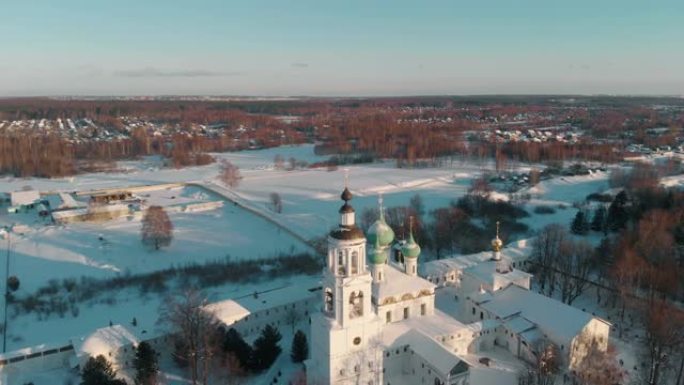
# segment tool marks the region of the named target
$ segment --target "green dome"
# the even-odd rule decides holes
[[[415,241],[412,233],[410,233],[410,235],[409,239],[402,247],[402,253],[405,258],[417,258],[419,255],[421,251],[420,247]]]
[[[387,246],[391,244],[394,240],[395,235],[392,229],[385,221],[383,214],[381,210],[380,218],[373,223],[369,228],[367,234],[367,238],[370,244],[378,243],[382,246]]]
[[[374,247],[369,254],[369,259],[371,264],[377,265],[386,263],[387,257],[387,248],[381,245],[376,241]]]

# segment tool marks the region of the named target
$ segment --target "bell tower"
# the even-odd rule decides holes
[[[366,238],[363,233],[355,224],[355,211],[349,202],[354,198],[346,186],[341,195],[343,203],[339,210],[340,220],[337,228],[333,229],[328,236],[328,244],[327,267],[323,275],[324,298],[324,313],[336,321],[339,325],[344,326],[368,318],[371,311],[370,306],[370,284],[371,278],[366,266]]]
[[[361,379],[363,383],[383,384],[381,368],[382,352],[374,342],[380,332],[381,322],[371,301],[373,279],[366,265],[366,238],[361,230],[355,225],[355,212],[350,203],[353,197],[346,184],[341,196],[343,203],[339,210],[339,225],[328,234],[327,263],[322,275],[322,301],[321,312],[311,316],[311,359],[306,363],[308,383],[319,384],[354,384]]]

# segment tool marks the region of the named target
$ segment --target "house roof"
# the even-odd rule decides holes
[[[40,200],[40,196],[39,191],[35,190],[29,190],[27,191],[16,191],[10,193],[11,204],[14,206],[31,204],[38,200]]]
[[[211,303],[205,306],[205,310],[212,312],[217,319],[219,321],[226,325],[230,325],[252,313],[289,304],[317,296],[317,286],[313,286],[311,281],[308,280],[302,283],[289,285],[259,293],[256,297],[249,293],[236,297]]]
[[[484,262],[492,259],[492,251],[483,251],[485,252],[463,255],[458,255],[447,258],[426,262],[421,267],[421,275],[426,276],[443,276],[453,271],[463,271],[467,269],[478,265]],[[506,259],[512,262],[516,262],[525,260],[529,257],[531,250],[531,242],[528,240],[521,240],[508,245],[501,250],[501,255],[502,259]]]
[[[391,338],[389,341],[385,340],[386,348],[392,349],[407,346],[417,354],[424,359],[436,370],[443,375],[448,375],[452,369],[463,361],[446,347],[423,333],[415,329],[409,328],[394,338]]]
[[[77,356],[81,356],[86,355],[94,357],[98,355],[102,355],[107,356],[110,351],[118,349],[125,346],[135,346],[141,340],[129,330],[121,325],[117,324],[112,326],[97,329],[92,333],[80,337],[72,338],[71,341]]]
[[[484,309],[503,319],[510,317],[517,314],[540,328],[542,332],[555,340],[569,341],[579,334],[584,327],[593,319],[592,315],[556,300],[515,285],[511,285],[492,294],[492,299],[481,304]]]

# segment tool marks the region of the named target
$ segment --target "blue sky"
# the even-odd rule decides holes
[[[112,95],[183,94],[268,95],[380,95],[533,93],[684,94],[684,1],[606,0],[570,0],[334,1],[210,1],[0,0],[3,17],[0,21],[0,95]]]

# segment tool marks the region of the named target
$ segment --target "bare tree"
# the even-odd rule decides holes
[[[557,375],[559,374],[563,363],[561,357],[560,352],[557,346],[547,340],[539,340],[533,349],[535,353],[535,361],[524,371],[519,374],[519,385],[554,385]]]
[[[291,307],[286,310],[286,313],[284,317],[284,321],[286,325],[290,325],[292,329],[292,333],[294,334],[296,324],[302,319],[302,315],[301,314],[296,308]]]
[[[236,188],[239,184],[242,178],[241,174],[238,167],[227,160],[223,159],[220,163],[219,168],[219,177],[220,181],[231,188]]]
[[[270,199],[272,207],[273,210],[277,213],[282,213],[283,206],[282,199],[279,193],[275,192],[274,192],[270,194]]]
[[[563,246],[556,263],[557,269],[557,274],[555,274],[561,294],[561,301],[570,305],[571,303],[585,291],[588,286],[591,260],[593,249],[587,241],[582,240],[578,242],[566,242]]]
[[[284,159],[282,155],[278,154],[277,153],[274,157],[274,167],[276,170],[280,170],[284,169]]]
[[[218,343],[221,339],[218,334],[218,325],[213,315],[205,309],[206,300],[200,292],[194,289],[190,289],[174,297],[167,298],[160,311],[160,322],[167,324],[172,330],[176,348],[174,354],[177,361],[188,365],[193,385],[201,384],[207,385],[213,358],[219,350]]]
[[[488,197],[493,190],[488,180],[488,176],[484,174],[479,177],[471,181],[471,185],[467,193],[483,197]]]
[[[170,245],[173,235],[173,225],[168,215],[161,206],[152,206],[147,209],[142,221],[142,230],[141,228],[142,242],[145,244],[154,246],[155,250],[159,250],[161,247]]]
[[[681,347],[684,343],[684,312],[673,305],[669,304],[666,300],[657,300],[644,307],[646,332],[644,341],[646,357],[649,365],[648,374],[646,381],[647,385],[657,385],[663,383],[663,373],[672,363],[670,359],[681,352]]]
[[[223,360],[222,365],[226,373],[225,379],[226,379],[228,385],[240,385],[244,382],[247,375],[247,370],[243,368],[239,360],[233,352],[228,352],[225,356]]]
[[[534,240],[533,245],[532,257],[539,270],[537,275],[542,291],[548,289],[548,295],[552,295],[555,289],[555,279],[554,279],[556,264],[561,254],[569,241],[569,235],[564,226],[557,224],[552,224],[543,228],[538,237]]]
[[[578,382],[582,385],[618,385],[622,384],[626,377],[626,373],[621,367],[617,359],[617,353],[613,345],[604,351],[595,340],[589,342],[587,354],[578,365],[575,371]]]

